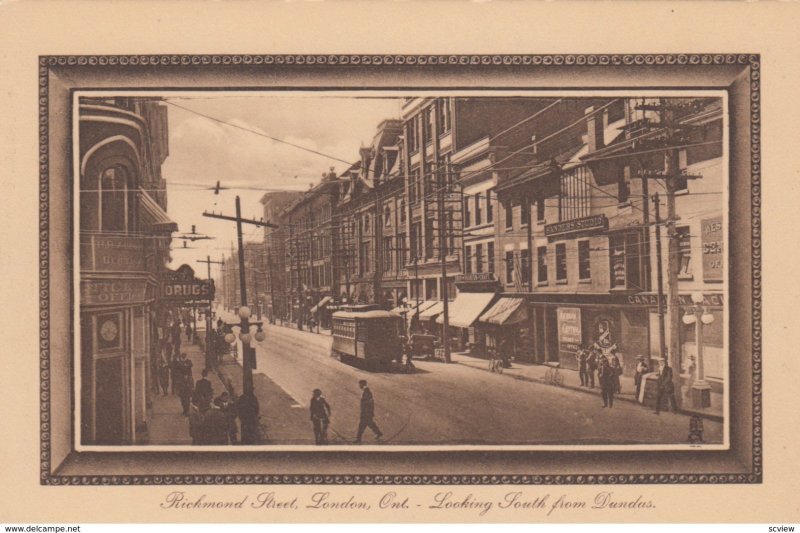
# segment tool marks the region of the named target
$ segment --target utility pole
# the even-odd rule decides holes
[[[440,178],[437,180],[438,190],[438,198],[439,242],[439,249],[441,269],[442,289],[443,315],[443,338],[444,358],[446,363],[451,363],[450,350],[449,325],[449,309],[448,294],[447,271],[447,251],[445,209],[445,179],[441,172],[438,172]]]
[[[657,259],[657,290],[658,306],[660,354],[661,358],[666,358],[666,337],[665,328],[664,303],[662,255],[661,230],[660,207],[660,198],[657,192],[651,197],[654,204],[655,226],[656,251]]]
[[[250,325],[248,320],[250,315],[247,305],[247,300],[244,251],[242,225],[249,224],[261,227],[268,227],[277,228],[278,226],[262,220],[244,219],[241,214],[240,198],[237,194],[235,202],[236,213],[235,217],[227,216],[220,214],[203,212],[203,216],[218,219],[236,222],[238,245],[238,251],[241,305],[239,313],[241,320],[240,326],[241,330],[240,335],[243,350],[243,393],[240,399],[240,406],[245,407],[248,414],[240,417],[242,425],[242,444],[255,444],[258,440],[258,401],[253,390],[253,369],[255,365],[255,349],[250,346]]]
[[[211,315],[212,301],[209,297],[208,306],[208,310],[206,314],[206,337],[205,341],[206,347],[206,368],[211,368],[213,366],[214,359],[212,355],[211,342],[212,319]],[[197,262],[207,264],[207,279],[211,281],[211,264],[216,264],[223,265],[224,261],[212,261],[209,254],[206,260],[197,260]],[[195,328],[195,330],[195,336],[197,333]]]

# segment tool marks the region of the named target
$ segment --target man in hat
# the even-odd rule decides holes
[[[368,427],[375,433],[377,441],[381,439],[383,434],[374,421],[374,399],[366,380],[359,380],[359,386],[362,390],[361,406],[360,415],[360,420],[357,433],[357,437],[355,443],[361,443],[364,431]]]
[[[677,407],[674,388],[673,377],[673,373],[672,369],[665,358],[659,358],[658,386],[656,402],[655,414],[659,414],[662,401],[662,397],[668,399],[668,405],[673,412],[677,412]]]
[[[635,358],[637,359],[637,363],[634,376],[635,390],[636,398],[638,399],[640,395],[641,385],[643,380],[643,376],[650,370],[643,355],[639,355]]]
[[[331,413],[331,409],[328,403],[322,395],[321,389],[314,389],[312,393],[312,397],[310,401],[310,415],[313,426],[315,438],[315,444],[320,445],[327,444],[327,430]]]
[[[598,376],[600,384],[603,403],[602,407],[613,408],[614,393],[616,392],[616,386],[615,382],[616,372],[611,366],[607,358],[605,357],[600,357],[600,365],[598,371]]]

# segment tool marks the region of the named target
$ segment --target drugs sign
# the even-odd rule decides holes
[[[214,285],[213,280],[203,280],[195,278],[193,269],[187,265],[183,265],[175,271],[167,272],[163,280],[161,295],[162,299],[174,302],[208,301],[214,298]]]

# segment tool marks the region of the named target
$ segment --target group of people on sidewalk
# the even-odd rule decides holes
[[[320,389],[314,389],[310,403],[310,413],[316,444],[321,445],[328,444],[328,437],[327,433],[330,422],[331,408]],[[356,439],[353,443],[360,444],[365,431],[368,427],[375,435],[376,440],[381,441],[383,434],[374,420],[375,408],[374,397],[365,380],[358,380],[359,387],[362,391],[360,403],[360,416]]]
[[[612,408],[615,395],[621,393],[620,377],[623,371],[618,350],[613,346],[606,351],[602,350],[596,345],[581,346],[576,353],[581,387],[595,388],[595,374],[600,388],[603,402],[602,407]],[[677,411],[672,369],[665,358],[658,358],[659,362],[655,414],[659,414],[663,401],[667,400],[667,406],[671,408],[673,412]],[[639,354],[634,375],[635,397],[639,399],[644,377],[650,370],[645,357]]]

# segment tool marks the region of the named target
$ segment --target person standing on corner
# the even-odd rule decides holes
[[[611,367],[606,357],[601,357],[598,372],[598,376],[600,384],[603,403],[602,407],[613,408],[613,402],[616,384],[615,383],[616,370]]]
[[[367,380],[359,380],[359,386],[362,390],[362,394],[360,408],[360,420],[358,428],[357,437],[355,443],[361,443],[363,434],[368,426],[375,434],[376,439],[379,440],[382,438],[382,433],[374,421],[374,399],[371,391],[367,385]]]
[[[579,374],[581,386],[584,387],[589,385],[588,358],[587,351],[581,346],[576,353],[576,357],[578,365]]]
[[[587,349],[588,353],[587,358],[587,363],[588,383],[590,388],[594,388],[595,384],[595,373],[598,369],[599,359],[597,352],[595,351],[593,347]]]
[[[313,426],[316,445],[323,445],[328,443],[327,434],[327,430],[331,413],[330,405],[322,395],[322,391],[314,388],[310,402],[310,415]]]
[[[657,393],[655,414],[659,414],[663,397],[667,399],[667,405],[673,412],[677,412],[677,402],[676,402],[673,378],[673,371],[665,358],[659,358],[658,387]]]
[[[636,356],[637,362],[636,368],[634,376],[635,392],[635,397],[638,401],[640,394],[643,377],[649,370],[649,368],[645,360],[645,357],[641,355]]]

